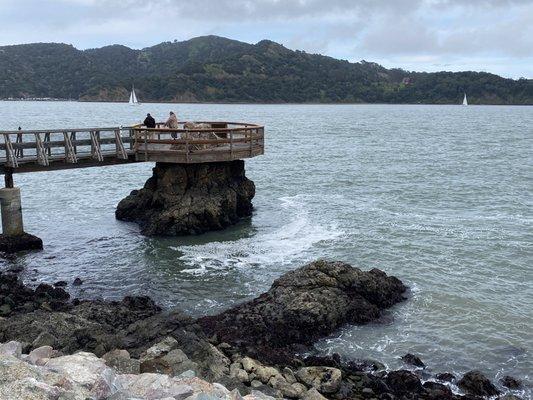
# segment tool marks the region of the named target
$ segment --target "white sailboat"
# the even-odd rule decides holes
[[[130,94],[129,103],[131,105],[136,105],[141,104],[138,101],[134,88],[133,84],[132,86],[132,90]]]
[[[468,104],[466,93],[465,92],[463,101],[462,105],[464,106],[467,106]]]

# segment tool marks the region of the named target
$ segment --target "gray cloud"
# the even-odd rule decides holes
[[[62,41],[84,48],[119,43],[141,48],[166,40],[184,40],[197,35],[216,34],[254,43],[265,38],[278,41],[291,48],[321,53],[354,61],[363,58],[398,67],[433,70],[440,66],[453,69],[486,69],[509,76],[533,76],[533,1],[525,0],[192,0],[0,0],[0,44],[41,41]]]

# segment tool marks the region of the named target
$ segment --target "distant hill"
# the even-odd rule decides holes
[[[275,42],[264,40],[254,45],[215,36],[204,36],[181,42],[166,42],[140,50],[117,45],[82,51],[66,44],[42,43],[7,46],[0,47],[0,98],[50,97],[55,98],[108,101],[126,101],[133,82],[141,101],[242,102],[303,102],[428,103],[460,103],[465,91],[471,104],[533,104],[533,80],[523,79],[518,80],[506,79],[493,74],[476,72],[458,72],[417,73],[396,69],[387,69],[375,63],[363,61],[355,63],[300,51],[292,51]]]

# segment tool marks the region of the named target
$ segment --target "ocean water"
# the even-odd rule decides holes
[[[220,105],[144,104],[137,107],[111,103],[0,102],[0,129],[128,125],[141,120],[148,111],[162,121],[171,109],[183,120],[237,120],[266,125],[266,155],[246,161],[247,174],[258,186],[253,217],[225,231],[187,238],[149,238],[141,236],[136,225],[114,220],[115,205],[132,190],[140,188],[152,172],[150,163],[15,175],[15,182],[22,190],[26,230],[44,239],[45,251],[26,254],[12,260],[0,260],[0,267],[24,266],[23,279],[33,284],[83,278],[83,287],[69,288],[75,296],[117,299],[127,294],[147,294],[166,307],[179,306],[196,316],[215,312],[264,292],[279,275],[319,258],[344,261],[363,269],[379,268],[402,279],[410,288],[409,300],[391,309],[382,323],[345,328],[315,345],[323,353],[337,352],[346,357],[374,358],[386,363],[390,369],[402,366],[398,358],[407,352],[419,354],[431,372],[451,371],[460,374],[475,367],[494,379],[508,373],[526,381],[525,398],[531,397],[533,334],[533,212],[533,107],[388,105]]]

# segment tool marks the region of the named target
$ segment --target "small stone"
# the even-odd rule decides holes
[[[101,358],[105,360],[107,366],[111,367],[117,372],[123,374],[140,374],[140,361],[136,359],[131,359],[129,352],[125,350],[116,349],[104,354]]]
[[[286,379],[288,383],[292,384],[297,382],[297,380],[295,376],[293,371],[290,368],[286,367],[284,369],[283,367],[282,374],[285,379]]]
[[[306,393],[305,392],[301,398],[303,400],[328,400],[318,392],[315,388],[311,388]]]
[[[250,380],[250,378],[248,374],[245,370],[241,369],[240,369],[238,370],[237,370],[234,376],[236,379],[243,383],[248,383]]]
[[[245,371],[249,373],[251,372],[255,372],[256,368],[259,366],[257,362],[254,360],[248,357],[243,357],[245,358],[242,358],[241,362]]]
[[[191,370],[187,370],[178,375],[177,377],[181,379],[185,379],[194,378],[197,376],[195,371]]]
[[[238,389],[235,389],[231,391],[229,395],[229,400],[244,400]]]
[[[337,392],[340,387],[342,377],[342,373],[339,369],[330,367],[305,367],[298,370],[296,374],[297,379],[308,386],[311,386],[315,388],[321,393],[328,394]]]
[[[515,378],[507,375],[500,379],[501,384],[505,387],[506,387],[510,389],[519,389],[523,386],[521,380]]]
[[[261,381],[257,380],[252,380],[250,384],[252,388],[257,388],[263,386],[263,383]]]
[[[400,358],[404,361],[404,363],[418,367],[423,368],[425,367],[425,365],[419,357],[413,354],[409,353]]]
[[[141,358],[141,361],[155,358],[160,357],[174,349],[178,347],[178,342],[172,337],[169,336],[164,339],[146,350],[146,351]]]
[[[0,354],[2,355],[18,357],[19,359],[22,353],[22,344],[16,341],[9,341],[9,342],[1,344],[0,345]]]
[[[145,360],[140,362],[140,371],[142,374],[149,373],[172,375],[173,370],[170,364],[161,358],[157,358],[155,359],[151,359]]]
[[[199,369],[198,364],[190,360],[184,352],[180,349],[174,349],[169,352],[164,356],[160,359],[169,365],[172,371],[171,374],[175,376],[189,370],[198,371]]]
[[[277,377],[281,377],[281,375],[278,370],[272,367],[267,367],[261,366],[257,368],[256,368],[255,372],[257,376],[257,378],[263,382],[264,384],[268,383],[271,378],[277,376]]]
[[[0,307],[0,316],[8,316],[11,314],[12,310],[11,306],[8,304],[2,304]]]
[[[446,372],[444,373],[440,373],[435,375],[436,379],[437,379],[444,382],[455,382],[456,378],[454,374]]]
[[[42,346],[33,350],[29,353],[28,361],[33,364],[40,365],[44,365],[48,359],[52,358],[52,357],[54,353],[54,349],[50,346]]]
[[[423,384],[423,387],[425,390],[429,399],[452,399],[452,393],[451,389],[447,386],[443,384],[430,381],[428,381]]]
[[[232,362],[230,365],[230,374],[231,374],[236,371],[243,368],[242,364],[239,362]]]
[[[73,286],[79,286],[83,284],[83,280],[78,277],[76,277],[73,282]]]

